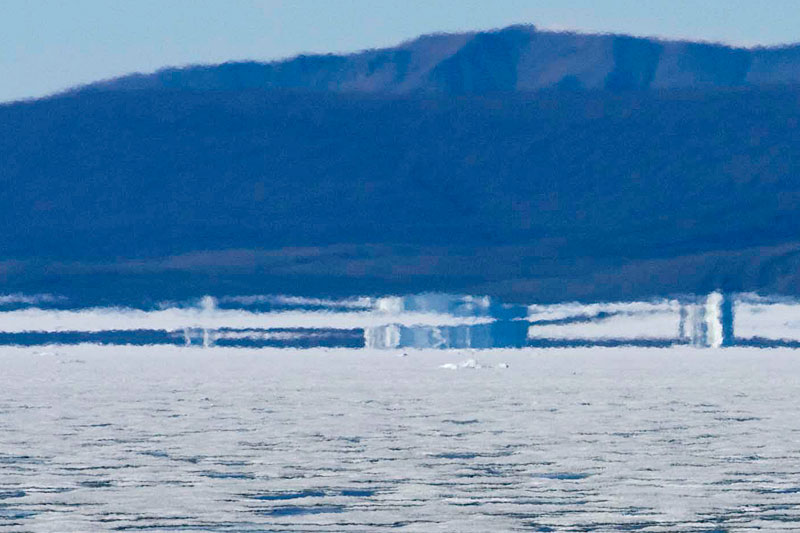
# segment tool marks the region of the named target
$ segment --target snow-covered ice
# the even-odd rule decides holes
[[[457,350],[416,350],[394,351],[331,349],[305,350],[102,346],[79,345],[37,348],[0,347],[0,530],[12,532],[127,531],[440,531],[797,531],[800,527],[800,354],[787,349],[603,348],[488,350],[479,353],[480,366],[504,371],[443,372],[438,366],[463,363],[470,355]],[[36,357],[35,351],[50,351],[56,356]]]

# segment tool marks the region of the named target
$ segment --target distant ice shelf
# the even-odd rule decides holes
[[[551,305],[507,305],[487,297],[440,294],[376,297],[358,297],[342,300],[285,296],[207,296],[191,302],[168,303],[152,309],[106,307],[70,308],[56,297],[41,298],[16,295],[0,299],[0,344],[32,345],[90,343],[117,344],[172,344],[190,346],[280,346],[293,347],[338,346],[353,348],[399,349],[410,348],[470,349],[610,345],[660,346],[681,345],[714,348],[737,345],[800,347],[800,302],[754,295],[713,293],[700,296],[692,295],[640,302],[567,303]],[[45,307],[47,302],[59,302],[56,307]],[[3,310],[3,302],[14,306]]]

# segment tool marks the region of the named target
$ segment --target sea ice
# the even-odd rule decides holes
[[[480,352],[480,364],[457,351],[415,350],[412,364],[385,351],[340,349],[255,349],[75,345],[56,348],[64,357],[34,357],[29,348],[0,347],[0,499],[0,529],[9,533],[118,530],[309,531],[513,531],[791,531],[800,529],[797,470],[800,459],[800,424],[796,400],[800,395],[800,366],[796,350],[730,348],[703,352],[687,347],[660,349],[620,348],[489,350]],[[514,372],[440,372],[436,366],[457,369],[514,367]],[[85,364],[60,364],[78,358]]]

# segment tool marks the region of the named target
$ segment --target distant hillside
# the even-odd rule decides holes
[[[494,294],[515,301],[625,298],[722,288],[800,294],[800,132],[800,89],[787,87],[770,89],[710,89],[658,92],[552,90],[518,94],[397,96],[267,91],[259,89],[208,91],[169,89],[87,92],[0,107],[0,278],[4,291],[41,290],[98,298],[184,295],[211,292],[287,292],[305,294],[345,294],[445,290]]]
[[[527,91],[549,88],[623,90],[760,86],[794,84],[800,81],[800,46],[746,49],[707,43],[659,40],[617,35],[597,35],[540,31],[531,26],[513,26],[499,31],[425,36],[392,48],[373,50],[347,55],[306,55],[287,60],[268,63],[248,62],[166,69],[153,74],[137,74],[91,85],[82,90],[183,89],[201,90],[298,89],[320,91],[404,94],[421,92],[451,94]]]

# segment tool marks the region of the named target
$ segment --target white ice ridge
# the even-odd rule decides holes
[[[606,302],[589,303],[571,302],[556,304],[536,304],[528,306],[528,319],[532,321],[553,320],[558,320],[570,318],[579,315],[590,317],[606,313],[634,315],[640,315],[649,313],[676,312],[681,304],[676,300],[655,300],[653,301]]]
[[[531,323],[528,333],[528,339],[599,340],[603,339],[626,340],[679,340],[697,346],[719,348],[726,342],[725,316],[723,309],[728,297],[727,308],[733,314],[736,303],[735,297],[715,291],[703,297],[693,296],[680,299],[645,302],[617,302],[586,304],[572,303],[546,306],[542,305],[529,306],[527,318]],[[730,328],[726,333],[732,336],[734,328]]]
[[[635,339],[639,338],[658,339],[671,339],[677,337],[680,323],[680,313],[676,310],[659,310],[637,314],[619,314],[584,322],[553,324],[532,324],[528,331],[528,338],[533,339]]]
[[[220,298],[220,302],[225,303],[232,303],[242,305],[250,305],[265,304],[282,305],[292,307],[314,307],[337,308],[362,309],[366,310],[375,307],[375,299],[367,297],[359,297],[344,299],[331,299],[302,297],[283,295],[247,295],[245,296],[229,296]]]
[[[24,304],[25,305],[38,305],[48,303],[54,303],[65,300],[63,297],[61,297],[49,294],[37,294],[29,295],[21,293],[14,293],[12,294],[0,294],[0,305]]]
[[[800,304],[789,302],[780,302],[776,303],[752,301],[738,303],[734,317],[734,329],[737,337],[746,339],[756,337],[775,340],[800,340]]]
[[[228,296],[220,298],[221,303],[245,306],[268,304],[300,308],[311,307],[332,309],[373,310],[388,314],[398,314],[410,312],[433,313],[446,313],[462,315],[486,314],[493,302],[486,296],[457,295],[442,293],[422,293],[402,296],[360,296],[339,299],[306,297],[283,295],[250,295]]]
[[[459,363],[447,363],[439,365],[439,368],[448,370],[471,369],[480,369],[495,368],[504,369],[509,368],[509,364],[504,362],[498,364],[494,366],[490,365],[482,365],[475,359],[470,358]]]
[[[396,324],[404,326],[427,325],[447,326],[480,324],[491,322],[491,317],[458,317],[446,314],[409,312],[393,316],[379,311],[355,311],[333,313],[324,311],[253,312],[244,310],[222,309],[210,305],[198,308],[172,308],[148,311],[125,308],[93,308],[74,310],[53,310],[34,308],[0,312],[0,331],[10,333],[37,331],[45,332],[66,331],[98,332],[105,331],[160,330],[174,331],[186,328],[215,329],[223,328],[242,329],[301,328],[334,329],[352,329]]]

